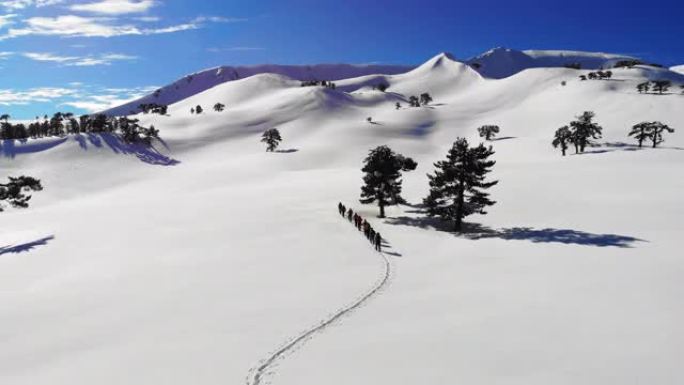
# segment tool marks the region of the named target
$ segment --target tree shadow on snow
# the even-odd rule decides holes
[[[274,152],[279,153],[287,154],[290,153],[295,153],[301,151],[298,149],[284,149],[282,150],[277,150]]]
[[[81,134],[73,135],[73,139],[77,142],[81,150],[88,151],[90,145],[99,148],[104,148],[103,143],[115,153],[125,155],[134,155],[142,162],[154,165],[171,166],[179,164],[179,161],[168,157],[162,154],[152,146],[148,146],[143,144],[132,144],[126,143],[117,135],[110,133],[102,133],[94,134],[90,133],[85,136]],[[0,142],[0,155],[12,159],[18,155],[38,153],[50,150],[63,144],[69,140],[70,136],[55,139],[27,140],[4,140]],[[165,143],[160,141],[165,147]]]
[[[40,246],[45,246],[56,237],[50,236],[34,241],[17,245],[13,245],[2,247],[0,249],[0,255],[9,254],[11,253],[16,254],[28,252]]]
[[[518,227],[498,229],[494,229],[477,224],[469,223],[464,223],[464,229],[462,233],[454,233],[453,223],[448,223],[438,218],[424,217],[412,217],[404,216],[402,217],[388,218],[385,223],[390,225],[418,227],[419,228],[451,233],[455,236],[471,240],[492,239],[527,241],[535,243],[555,243],[602,247],[632,248],[635,243],[645,241],[634,237],[612,234],[596,234],[570,229],[558,229],[550,228],[538,229],[530,227]]]
[[[591,146],[589,150],[583,153],[575,154],[570,155],[587,155],[608,153],[618,151],[633,151],[656,150],[684,150],[684,148],[678,147],[661,146],[654,148],[648,143],[645,142],[641,148],[636,144],[621,142],[608,142],[604,143],[598,144]]]
[[[65,137],[52,140],[46,140],[35,143],[33,143],[28,140],[2,140],[0,143],[0,154],[7,158],[13,159],[18,155],[38,153],[52,149],[66,142],[69,138]],[[20,142],[19,146],[14,142]]]
[[[495,138],[491,141],[504,141],[508,140],[517,139],[517,137],[508,136],[506,137]]]

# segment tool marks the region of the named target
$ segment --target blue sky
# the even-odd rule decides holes
[[[59,110],[85,113],[142,94],[192,72],[214,66],[270,63],[308,64],[325,62],[419,64],[439,52],[448,51],[460,58],[468,58],[497,46],[521,49],[569,49],[630,54],[667,65],[684,64],[684,24],[681,17],[684,6],[672,0],[656,2],[604,1],[491,1],[429,0],[418,1],[342,0],[222,0],[0,0],[0,113],[8,113],[17,118],[28,118]]]

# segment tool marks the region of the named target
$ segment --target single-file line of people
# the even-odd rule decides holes
[[[341,216],[346,219],[356,227],[358,231],[363,232],[364,235],[374,247],[377,252],[382,252],[382,244],[383,240],[381,234],[373,229],[373,227],[362,216],[355,212],[350,208],[348,208],[340,202],[338,205],[338,211]]]

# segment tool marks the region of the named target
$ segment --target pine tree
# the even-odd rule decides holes
[[[487,148],[482,143],[477,147],[471,148],[465,138],[459,138],[448,152],[447,160],[435,163],[436,170],[434,175],[429,175],[430,193],[424,200],[429,216],[437,216],[449,221],[454,221],[454,227],[457,232],[462,232],[463,218],[475,214],[486,214],[485,208],[497,203],[489,199],[489,193],[484,191],[496,185],[498,181],[485,182],[485,178],[496,162],[488,158],[495,153],[491,147]]]
[[[571,122],[570,125],[572,129],[572,141],[575,146],[576,152],[584,152],[587,145],[591,143],[590,139],[597,139],[602,137],[602,127],[592,120],[595,116],[594,112],[589,111],[585,111],[582,115],[578,116],[576,121]]]
[[[410,106],[413,107],[420,107],[420,103],[419,99],[415,96],[410,96],[409,101]]]
[[[214,110],[217,112],[221,112],[225,109],[225,105],[221,103],[216,103],[214,106]]]
[[[500,131],[500,130],[499,126],[493,125],[485,125],[478,128],[478,131],[481,137],[485,138],[487,141],[491,141]]]
[[[277,128],[273,128],[265,131],[262,136],[261,142],[266,143],[267,145],[267,152],[274,152],[279,145],[282,140],[279,130]]]
[[[395,105],[396,109],[397,110],[401,109],[402,106],[401,105],[398,101]]]
[[[644,82],[637,85],[637,91],[640,93],[648,93],[650,90],[650,82]]]
[[[198,114],[202,114],[203,112],[203,108],[199,105],[197,105],[195,109],[195,113]]]
[[[401,196],[402,186],[401,171],[411,171],[416,169],[417,163],[412,159],[396,153],[386,146],[380,146],[370,151],[365,161],[362,170],[365,174],[363,178],[364,184],[361,189],[361,197],[360,202],[364,204],[370,204],[377,201],[380,210],[379,217],[384,219],[386,206],[404,203],[405,201]]]
[[[42,191],[42,186],[40,180],[25,176],[19,177],[9,177],[9,181],[6,183],[0,183],[0,202],[7,201],[12,207],[19,208],[27,208],[32,195],[25,194],[31,191]],[[3,206],[0,204],[0,212],[3,212]]]
[[[424,93],[420,95],[420,104],[425,105],[427,105],[433,101],[433,100],[429,93]]]
[[[653,128],[651,122],[642,122],[633,126],[631,131],[627,136],[633,136],[637,139],[639,144],[639,148],[641,148],[644,141],[651,138]]]
[[[651,127],[652,133],[651,132],[652,148],[656,148],[658,144],[665,142],[662,136],[665,131],[666,132],[673,133],[675,130],[667,125],[657,121],[651,123]]]
[[[654,91],[660,93],[658,94],[663,94],[663,93],[668,91],[672,84],[671,81],[667,80],[657,80],[652,82]]]
[[[572,134],[568,126],[564,126],[560,128],[555,132],[554,140],[552,142],[553,147],[556,148],[560,147],[562,151],[562,155],[566,157],[566,152],[568,148],[568,144],[572,142]]]

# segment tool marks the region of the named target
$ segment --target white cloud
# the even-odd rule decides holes
[[[15,14],[8,14],[6,15],[0,15],[0,29],[6,27],[6,26],[14,24],[14,22],[12,19],[16,18],[19,15]]]
[[[107,54],[96,56],[87,56],[83,57],[77,56],[62,56],[49,53],[41,53],[27,52],[21,54],[25,57],[35,61],[49,62],[53,62],[68,66],[87,66],[110,65],[115,61],[125,61],[138,59],[137,57],[123,54]]]
[[[113,108],[137,99],[150,93],[157,89],[157,86],[147,86],[149,87],[127,88],[113,88],[100,90],[95,94],[87,95],[83,98],[75,100],[65,101],[60,105],[68,106],[84,110],[90,113],[97,112]]]
[[[153,0],[101,0],[103,1],[81,4],[76,4],[69,7],[72,11],[84,12],[108,15],[117,15],[137,13],[143,13],[155,6],[157,2]]]
[[[54,88],[46,87],[44,88],[35,88],[24,91],[17,91],[9,89],[0,89],[0,105],[8,106],[11,105],[24,105],[39,102],[52,102],[66,96],[76,95],[76,90],[65,88]]]
[[[162,34],[197,29],[202,26],[198,23],[190,23],[158,28],[147,28],[143,29],[131,24],[117,24],[116,19],[97,17],[84,17],[73,15],[53,17],[35,17],[24,20],[24,24],[22,28],[10,28],[4,35],[0,35],[0,40],[4,40],[17,37],[34,35],[51,36],[74,37],[108,37],[134,35],[147,35]]]
[[[207,22],[218,23],[227,23],[244,22],[248,20],[244,18],[238,18],[219,16],[200,16],[193,19],[192,23],[203,23]]]
[[[32,6],[39,7],[43,7],[58,4],[63,2],[63,0],[7,0],[3,1],[0,1],[0,6],[9,9],[22,9],[27,8]]]

